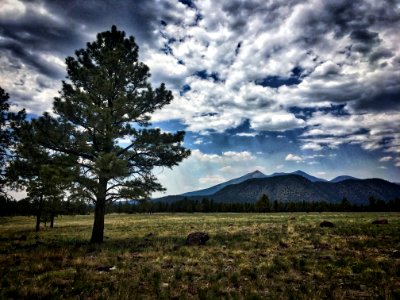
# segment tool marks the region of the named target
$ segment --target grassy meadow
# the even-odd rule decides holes
[[[38,234],[34,232],[34,217],[10,217],[0,218],[0,299],[42,298],[87,299],[211,299],[219,298],[240,299],[400,299],[400,213],[298,213],[254,214],[212,213],[206,214],[158,214],[106,215],[105,242],[101,245],[88,244],[93,216],[63,216],[56,219],[55,228],[45,228]],[[195,231],[207,231],[211,239],[203,246],[185,246],[186,235]],[[335,228],[319,228],[319,222],[327,219],[335,224]],[[389,225],[371,225],[376,218],[387,218]]]

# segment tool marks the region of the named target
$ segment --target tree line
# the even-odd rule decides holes
[[[119,201],[108,204],[105,210],[106,214],[113,213],[126,213],[130,214],[139,213],[204,213],[223,212],[258,213],[291,212],[382,212],[390,211],[395,212],[400,212],[400,197],[387,202],[371,197],[368,200],[368,205],[363,205],[351,204],[345,197],[341,201],[336,203],[320,202],[308,202],[304,201],[296,202],[283,202],[276,200],[270,201],[267,195],[263,194],[256,203],[230,203],[216,202],[211,198],[204,198],[200,200],[195,200],[186,198],[175,202],[165,202],[143,201],[138,202],[132,201]],[[94,212],[94,206],[84,201],[73,201],[65,200],[54,206],[48,205],[52,203],[45,203],[43,210],[41,222],[49,222],[51,227],[55,217],[59,215],[80,215],[89,214]],[[35,216],[38,209],[38,203],[29,198],[26,198],[19,201],[0,199],[0,216],[12,216],[16,215]]]
[[[205,213],[212,212],[264,213],[275,212],[347,212],[384,211],[400,211],[400,197],[387,202],[370,197],[367,205],[362,205],[352,204],[345,198],[341,201],[336,203],[322,202],[308,202],[304,201],[294,202],[283,202],[276,200],[270,201],[267,195],[263,194],[255,203],[232,202],[234,203],[215,202],[212,198],[204,198],[201,200],[195,200],[186,198],[175,202],[156,202],[148,201],[139,203],[121,202],[114,203],[106,209],[108,213],[155,213],[168,212],[172,213],[179,212],[189,212],[187,213],[201,212]]]

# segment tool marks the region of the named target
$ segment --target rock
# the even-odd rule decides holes
[[[326,221],[324,221],[320,223],[320,227],[326,227],[331,228],[336,226],[331,222],[327,221]]]
[[[314,249],[317,250],[321,250],[328,249],[331,247],[326,243],[318,243],[314,244]]]
[[[279,244],[280,248],[286,248],[284,249],[289,248],[289,245],[287,243],[280,241]]]
[[[161,267],[163,269],[169,269],[173,268],[173,266],[172,262],[168,261],[167,261],[163,263]]]
[[[101,272],[109,272],[114,270],[117,268],[114,266],[98,266],[97,268],[96,266],[96,271]]]
[[[388,224],[388,220],[386,219],[380,219],[373,221],[372,224]]]
[[[400,257],[400,251],[398,250],[394,250],[393,252],[392,250],[391,257],[394,258],[399,259]]]
[[[26,235],[22,235],[17,239],[20,241],[26,241],[27,240],[27,236]]]
[[[207,233],[203,232],[192,232],[194,233],[190,233],[187,237],[186,242],[187,245],[205,245],[205,243],[209,240],[209,236]]]

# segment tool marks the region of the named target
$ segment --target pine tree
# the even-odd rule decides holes
[[[257,211],[260,212],[269,212],[270,210],[270,204],[268,196],[265,194],[263,194],[257,201],[255,205]]]
[[[7,168],[10,161],[13,157],[13,148],[15,147],[16,139],[13,129],[19,126],[25,118],[25,111],[21,110],[20,112],[16,113],[9,112],[10,104],[8,103],[9,97],[8,93],[4,92],[6,91],[0,87],[0,197],[3,200],[7,199],[8,197],[5,190],[5,186],[7,183]]]
[[[152,173],[153,167],[167,167],[171,168],[190,155],[190,151],[182,147],[184,132],[164,133],[158,129],[150,128],[150,114],[170,103],[173,98],[171,92],[162,84],[154,90],[148,80],[150,76],[149,69],[146,65],[138,61],[138,48],[133,37],[125,37],[125,33],[112,26],[111,31],[99,33],[96,41],[87,44],[87,48],[75,51],[76,57],[68,57],[66,61],[68,77],[63,83],[59,98],[55,98],[53,106],[57,119],[47,114],[32,123],[40,133],[39,143],[47,149],[73,157],[79,169],[80,174],[76,179],[77,188],[82,196],[92,201],[95,206],[95,214],[91,242],[102,242],[104,233],[104,217],[106,205],[118,199],[147,199],[152,192],[164,190]],[[123,147],[118,143],[119,139],[129,139],[129,143]]]
[[[26,121],[21,124],[21,126],[13,132],[18,139],[15,151],[16,156],[10,164],[8,171],[8,177],[13,183],[14,189],[24,188],[35,207],[36,223],[36,231],[40,231],[40,223],[46,212],[53,226],[54,218],[61,206],[61,202],[65,195],[65,191],[70,185],[75,172],[73,165],[73,160],[68,156],[51,152],[40,146],[36,140],[39,136],[30,122]]]

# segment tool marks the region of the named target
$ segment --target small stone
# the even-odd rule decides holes
[[[172,263],[168,261],[169,262],[164,262],[161,267],[163,269],[169,269],[173,268],[173,264]]]
[[[400,257],[400,251],[399,250],[395,250],[391,253],[391,257],[394,258],[399,259]]]
[[[208,233],[202,232],[192,232],[194,233],[190,233],[187,237],[186,242],[187,245],[205,245],[205,243],[209,240],[209,236]]]
[[[285,248],[285,249],[289,248],[288,244],[284,242],[280,241],[279,244],[279,245],[281,248]]]
[[[332,223],[333,222],[328,221],[324,221],[320,223],[320,227],[325,227],[332,228],[336,226]]]
[[[101,272],[109,272],[116,269],[116,267],[114,266],[100,266],[96,268],[96,271]]]
[[[380,219],[373,221],[372,224],[388,224],[388,220],[386,219]]]

